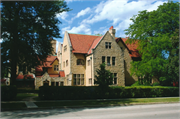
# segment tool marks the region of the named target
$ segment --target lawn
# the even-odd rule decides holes
[[[99,106],[110,105],[121,105],[134,104],[138,104],[155,103],[160,103],[158,102],[164,103],[175,102],[179,102],[180,97],[177,97],[173,98],[133,98],[125,99],[109,100],[88,100],[74,101],[76,100],[72,101],[55,101],[57,102],[51,101],[35,102],[35,104],[39,107],[52,107],[69,106],[94,106],[101,105]]]
[[[38,94],[36,93],[18,93],[16,97],[16,101],[21,101],[26,98],[31,97],[37,96],[38,98]]]
[[[26,108],[26,107],[25,103],[21,102],[15,103],[2,103],[1,101],[1,109],[22,109]]]

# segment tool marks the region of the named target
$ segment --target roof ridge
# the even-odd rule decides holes
[[[68,33],[70,34],[74,34],[83,35],[95,36],[99,36],[101,35],[97,35],[85,34],[73,33]]]

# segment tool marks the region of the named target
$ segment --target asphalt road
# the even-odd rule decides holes
[[[31,110],[13,111],[9,111],[1,112],[1,119],[32,119],[30,118],[37,119],[84,119],[180,119],[180,103],[173,103],[169,104],[162,104],[144,105],[124,106],[109,107],[91,108],[74,108],[56,109],[36,110]]]

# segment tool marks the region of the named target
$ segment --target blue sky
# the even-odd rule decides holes
[[[103,34],[113,25],[116,30],[116,37],[126,37],[124,30],[128,28],[131,23],[130,19],[133,15],[137,15],[139,10],[140,11],[144,10],[151,11],[155,10],[159,7],[158,6],[163,4],[163,3],[169,1],[167,0],[103,0],[105,1],[99,0],[91,0],[87,1],[83,0],[64,0],[66,1],[68,6],[73,11],[66,12],[60,13],[62,14],[57,14],[57,16],[62,23],[63,24],[59,24],[60,32],[62,38],[56,39],[57,41],[62,43],[63,42],[64,32],[67,31],[70,33],[89,34],[93,35],[98,34],[98,33]],[[179,2],[179,0],[174,0],[174,2]]]

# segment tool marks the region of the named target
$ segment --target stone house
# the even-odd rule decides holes
[[[59,61],[57,57],[58,56],[49,56],[46,58],[46,62],[43,63],[43,65],[39,66],[36,67],[35,72],[36,72],[35,75],[36,76],[35,81],[35,89],[37,89],[41,86],[46,86],[44,85],[51,86],[63,86],[65,81],[65,78],[64,71],[59,70],[59,65],[58,67]]]
[[[138,53],[136,44],[128,45],[124,42],[128,39],[126,38],[119,38],[115,37],[115,31],[112,26],[103,36],[91,35],[76,34],[65,32],[64,37],[63,44],[59,44],[57,56],[59,60],[59,69],[64,71],[65,76],[66,80],[64,80],[64,84],[71,86],[93,86],[94,84],[94,80],[96,73],[97,75],[96,71],[99,67],[101,63],[105,62],[107,65],[106,64],[106,69],[110,70],[113,74],[114,76],[113,85],[124,86],[133,84],[138,79],[134,76],[130,76],[130,62],[136,60],[140,60],[140,56]]]

